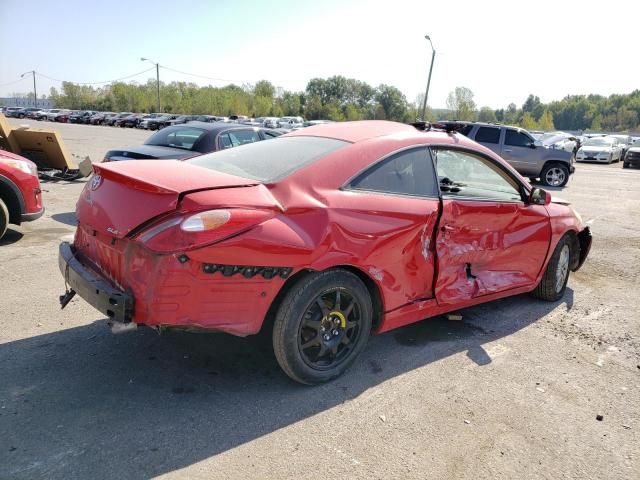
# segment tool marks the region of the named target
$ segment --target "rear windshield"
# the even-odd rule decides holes
[[[186,161],[192,164],[229,174],[268,183],[280,179],[344,146],[350,143],[341,140],[317,137],[295,136],[297,137],[281,137],[271,140],[247,144],[240,147],[221,151],[197,157]]]
[[[150,137],[145,143],[146,145],[163,146],[183,149],[192,151],[199,139],[207,134],[205,130],[184,124],[183,126],[166,128],[159,131]]]

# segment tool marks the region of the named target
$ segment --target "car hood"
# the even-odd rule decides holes
[[[640,146],[632,146],[626,151],[629,152],[640,153]]]
[[[138,146],[112,150],[108,152],[105,157],[111,161],[128,160],[177,159],[182,159],[201,154],[198,152],[170,147],[150,145],[142,145]]]
[[[568,206],[572,204],[568,201],[562,198],[552,194],[551,202],[554,203],[563,205]]]

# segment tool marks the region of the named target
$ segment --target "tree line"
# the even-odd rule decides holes
[[[560,100],[542,104],[539,97],[531,93],[520,108],[513,102],[505,108],[495,109],[488,107],[477,108],[473,98],[473,92],[465,87],[457,87],[447,98],[448,111],[444,114],[450,119],[491,122],[497,122],[520,126],[526,129],[548,131],[552,130],[611,131],[625,132],[640,131],[640,90],[635,90],[629,94],[614,94],[609,96],[595,95],[570,95]]]
[[[304,91],[296,92],[276,88],[270,81],[262,80],[253,85],[201,86],[187,82],[160,82],[161,110],[166,113],[229,115],[247,115],[252,117],[298,115],[310,119],[348,120],[381,119],[410,122],[420,119],[423,95],[410,102],[400,90],[392,86],[383,84],[375,87],[361,81],[340,76],[333,76],[328,78],[314,78],[309,81]],[[640,131],[640,89],[629,94],[599,95],[571,95],[559,100],[543,104],[538,96],[531,94],[520,107],[513,103],[504,108],[477,107],[473,93],[468,87],[456,87],[447,97],[447,109],[437,110],[427,109],[426,120],[451,119],[492,122],[517,125],[530,130],[575,130]],[[153,112],[157,110],[156,81],[151,79],[144,84],[117,82],[101,87],[63,82],[60,90],[52,87],[50,96],[58,108],[114,111]]]
[[[223,87],[201,86],[187,82],[160,82],[160,99],[162,112],[187,114],[246,115],[253,117],[275,116],[302,116],[308,119],[328,119],[337,121],[371,119],[386,119],[405,122],[414,121],[417,115],[415,106],[410,104],[403,93],[395,87],[382,84],[375,88],[361,81],[338,76],[325,79],[315,78],[309,81],[304,92],[294,92],[276,88],[270,81],[262,80],[253,85],[228,85]],[[58,108],[114,111],[153,112],[157,111],[157,88],[155,80],[150,80],[143,84],[118,82],[101,87],[63,82],[60,90],[52,88],[49,95]]]

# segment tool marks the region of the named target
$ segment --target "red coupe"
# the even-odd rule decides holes
[[[548,192],[532,186],[496,154],[445,126],[440,130],[382,121],[323,124],[296,131],[279,138],[201,156],[185,161],[138,161],[98,164],[77,203],[78,226],[73,244],[61,243],[58,264],[69,288],[60,301],[65,306],[75,292],[108,317],[114,331],[125,331],[142,324],[159,329],[174,328],[215,330],[243,336],[271,328],[276,359],[289,377],[306,384],[321,383],[342,374],[363,350],[371,331],[378,333],[447,312],[527,291],[544,300],[555,301],[563,297],[569,274],[582,266],[591,246],[591,233],[568,203],[554,202]]]

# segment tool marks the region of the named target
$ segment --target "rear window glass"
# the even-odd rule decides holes
[[[206,135],[207,132],[201,129],[185,125],[180,127],[171,127],[160,130],[149,138],[145,143],[147,145],[163,146],[183,149],[188,150],[193,150],[196,143],[202,136]]]
[[[271,182],[284,177],[340,148],[349,144],[345,141],[327,138],[297,136],[295,137],[282,137],[267,141],[253,143],[201,156],[188,160],[192,164],[229,174],[264,182]]]
[[[492,127],[480,127],[476,134],[475,140],[480,143],[486,143],[499,144],[500,130],[501,129]]]

